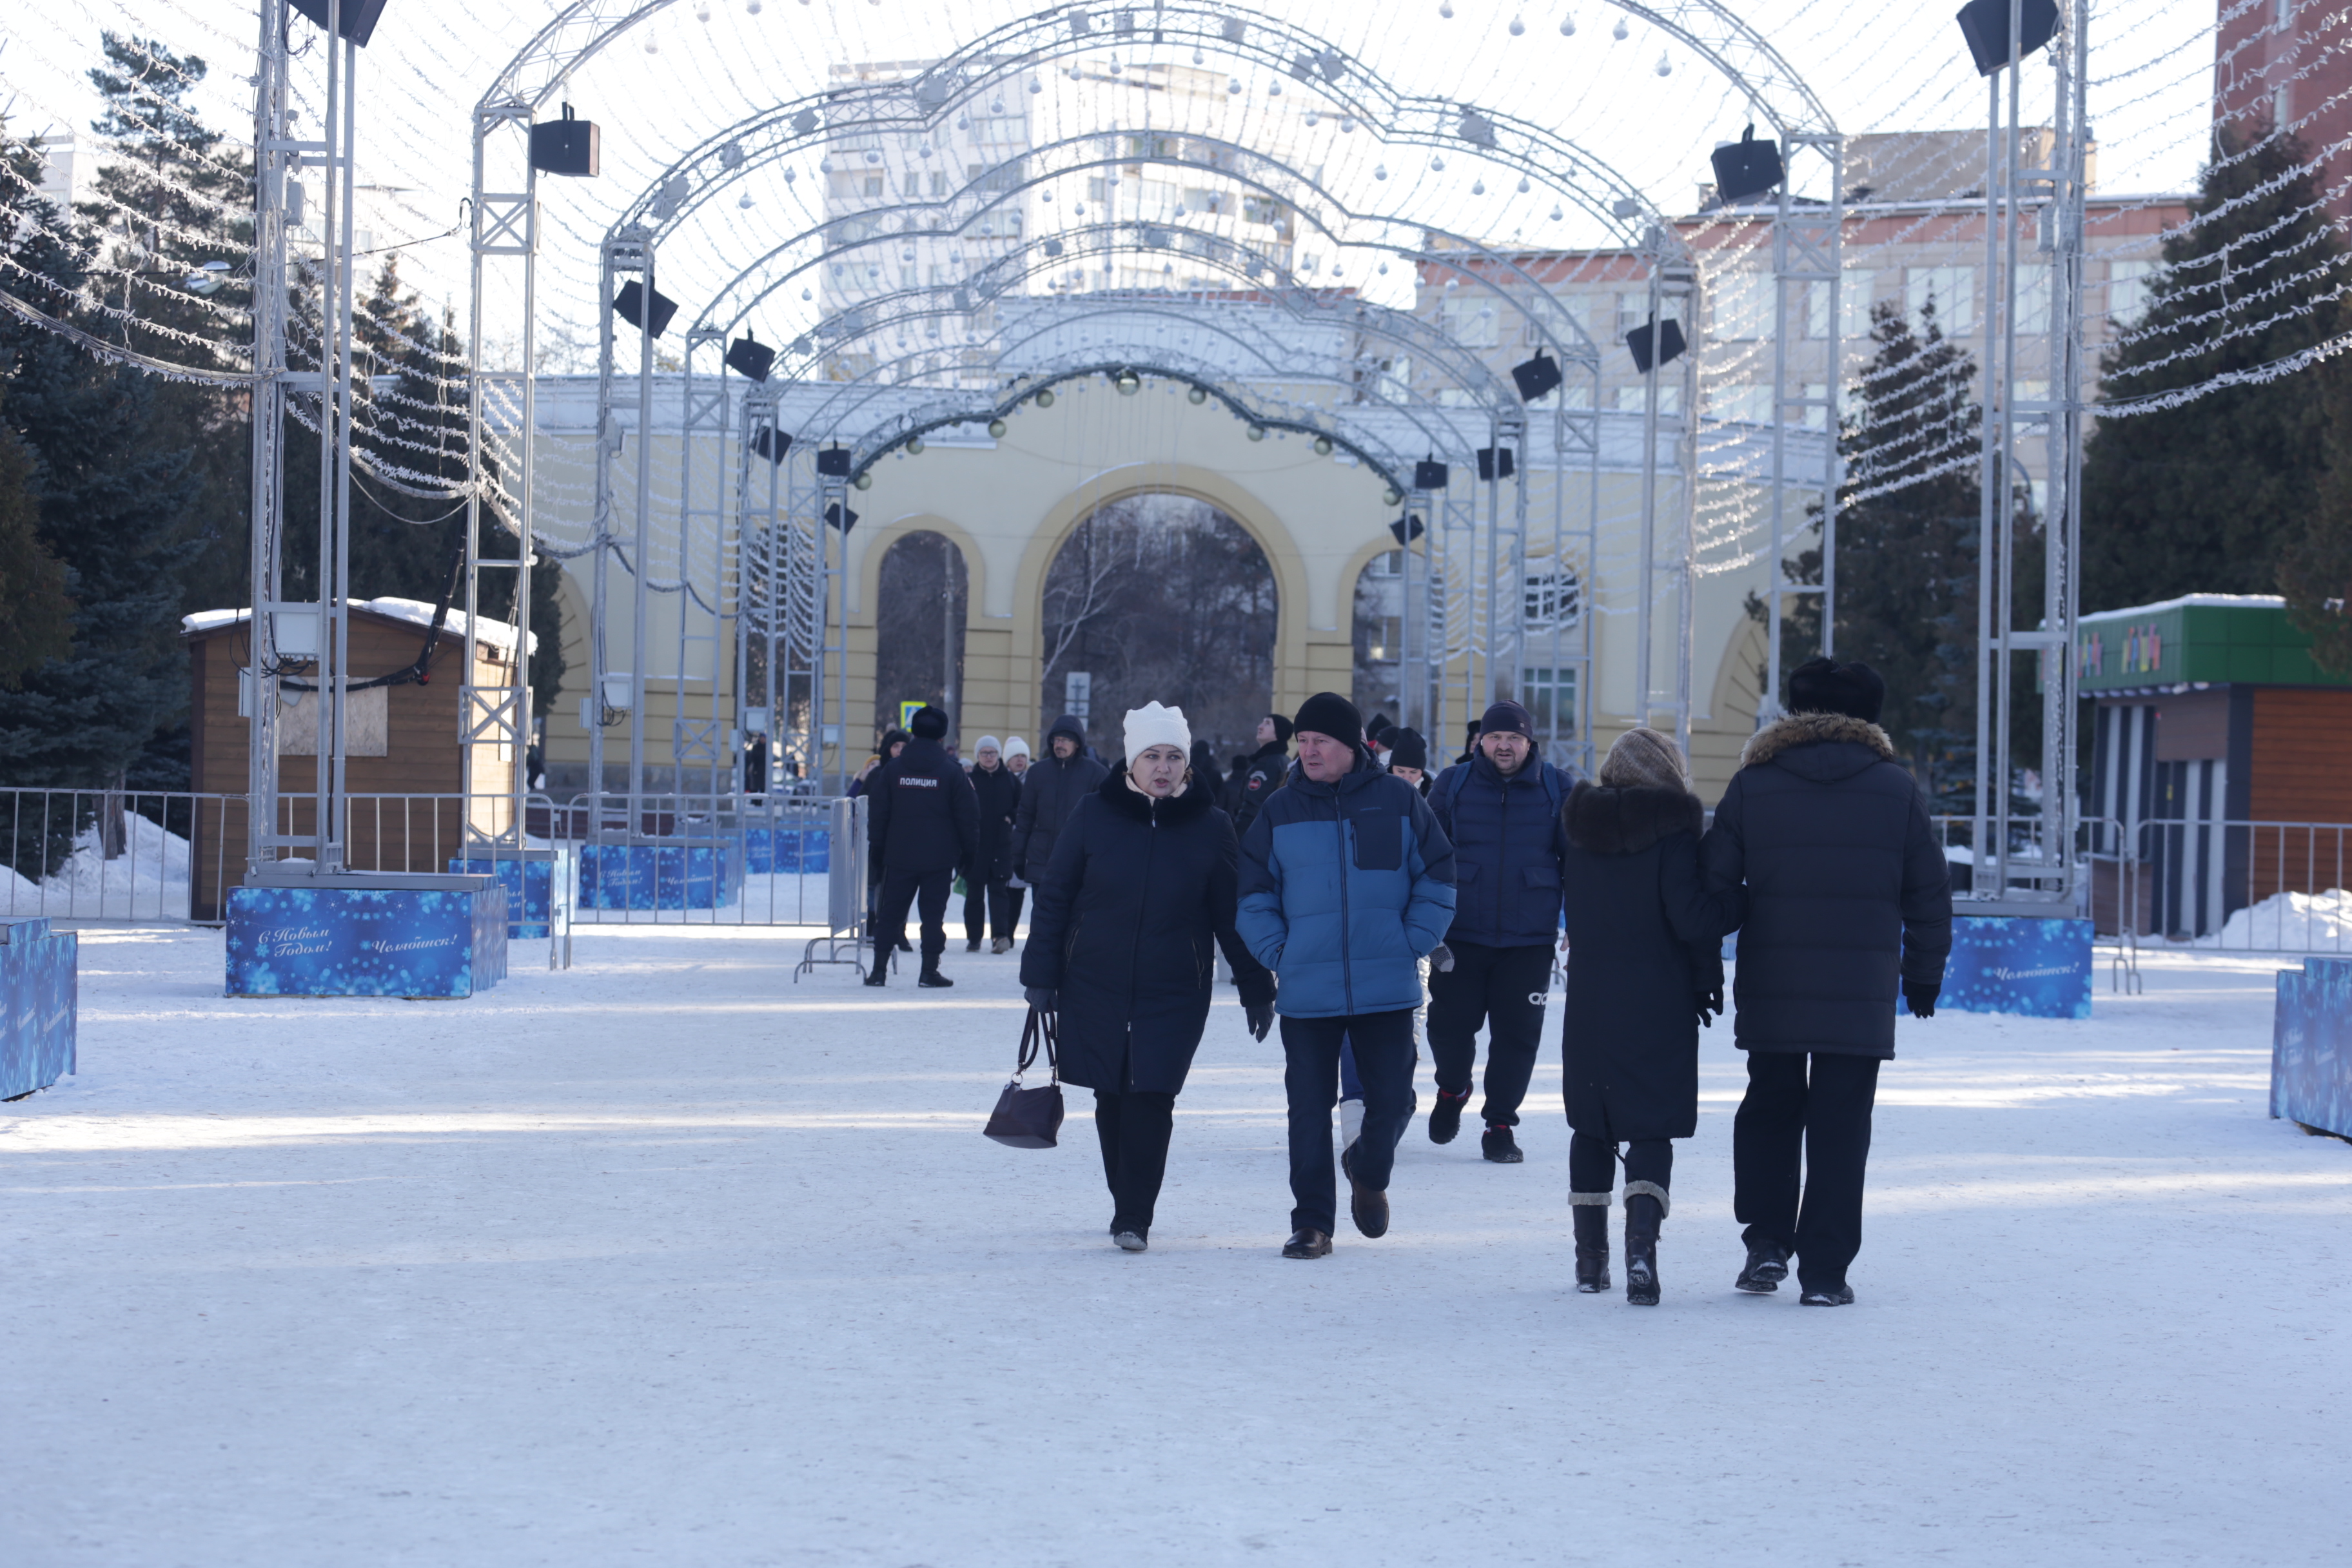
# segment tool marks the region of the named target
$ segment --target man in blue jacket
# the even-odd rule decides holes
[[[1351,1215],[1360,1234],[1377,1238],[1389,1227],[1388,1187],[1396,1144],[1413,1112],[1413,1010],[1421,996],[1417,960],[1443,942],[1454,905],[1453,850],[1418,792],[1379,768],[1364,746],[1360,716],[1350,702],[1328,691],[1308,699],[1294,721],[1298,756],[1283,788],[1267,796],[1242,845],[1236,928],[1259,961],[1276,973],[1286,1066],[1294,1231],[1282,1250],[1286,1258],[1328,1257],[1337,1212],[1330,1128],[1342,1043],[1350,1041],[1365,1092],[1365,1124],[1342,1161],[1351,1184]]]
[[[1493,703],[1481,720],[1472,758],[1444,770],[1430,792],[1430,805],[1456,854],[1456,907],[1445,943],[1453,962],[1431,973],[1428,1030],[1439,1093],[1427,1128],[1432,1141],[1444,1145],[1455,1138],[1471,1089],[1478,1028],[1489,1028],[1482,1153],[1488,1162],[1515,1164],[1524,1158],[1512,1132],[1538,1055],[1562,904],[1561,864],[1567,847],[1560,809],[1576,778],[1542,759],[1528,710],[1513,700]]]

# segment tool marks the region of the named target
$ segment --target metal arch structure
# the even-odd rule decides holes
[[[488,149],[501,141],[509,150],[575,68],[644,18],[666,8],[670,0],[575,0],[509,63],[476,109],[473,221],[475,359],[480,366],[483,275],[504,260],[518,261],[524,302],[521,363],[528,368],[533,353],[532,268],[538,243],[535,178],[524,159],[519,180],[492,181]],[[1835,166],[1834,130],[1801,82],[1769,46],[1721,5],[1708,3],[1654,7],[1612,2],[1680,40],[1739,85],[1787,139],[1823,138]],[[512,374],[502,389],[498,376],[478,371],[471,412],[476,437],[476,507],[486,493],[522,541],[515,568],[527,578],[532,549],[530,458],[535,417],[529,371]],[[1153,38],[1191,36],[1229,53],[1252,52],[1263,62],[1307,79],[1319,71],[1334,87],[1350,62],[1328,46],[1284,58],[1293,44],[1316,42],[1307,35],[1242,7],[1210,4],[1158,7],[1151,17]],[[1504,132],[1527,130],[1509,119],[1451,101],[1422,100],[1431,121],[1422,134],[1432,145],[1468,140],[1501,162]],[[1001,37],[1040,27],[1069,26],[1069,50],[1120,42],[1118,33],[1131,32],[1127,20],[1115,21],[1112,30],[1091,32],[1086,8],[1070,7],[1011,26],[953,58],[964,60]],[[520,436],[494,474],[483,471],[488,431],[483,405],[503,389],[516,417],[499,422]],[[1834,291],[1837,216],[1833,211],[1827,229],[1829,265],[1799,276],[1780,268],[1782,304],[1775,332],[1785,321],[1787,285],[1825,280]],[[1780,420],[1776,420],[1773,508],[1776,523],[1774,605],[1778,610],[1781,459]],[[1636,193],[1612,205],[1612,215],[1654,214]],[[1776,364],[1776,404],[1784,410],[1806,405],[1789,396],[1781,366]],[[517,743],[528,730],[528,700],[519,689],[514,712]],[[1662,222],[1653,222],[1645,242],[1655,247],[1674,233]],[[467,572],[469,608],[478,563],[469,560]],[[1685,400],[1685,429],[1696,424],[1696,409]],[[520,482],[510,489],[489,489],[510,476]],[[520,191],[494,191],[498,183],[521,185]],[[1575,172],[1598,163],[1580,160],[1569,164]],[[1687,549],[1683,579],[1687,624]],[[1644,576],[1655,560],[1645,544]],[[1654,430],[1656,395],[1653,388],[1650,424]],[[1680,705],[1685,729],[1689,711],[1686,698]],[[1590,670],[1590,619],[1587,616],[1587,666]],[[1784,185],[1783,217],[1791,206]],[[1589,706],[1589,679],[1580,692]],[[1475,276],[1475,269],[1456,267],[1462,276]],[[1524,425],[1510,434],[1523,441]],[[1776,267],[1786,253],[1776,248]],[[1839,192],[1832,178],[1832,205]],[[1355,79],[1371,80],[1358,69]]]
[[[761,111],[715,133],[651,183],[607,236],[606,256],[625,256],[636,266],[658,230],[677,225],[732,184],[781,159],[853,136],[927,131],[994,86],[1008,68],[1026,72],[1045,54],[1092,47],[1093,39],[1071,45],[1055,35],[1050,49],[1013,55],[992,37],[932,67],[918,79],[829,92]],[[1002,163],[940,200],[896,204],[903,220],[897,229],[877,231],[867,212],[837,216],[779,241],[721,289],[688,334],[687,429],[724,426],[723,404],[713,422],[694,385],[693,355],[697,345],[720,343],[768,297],[808,270],[854,251],[960,234],[1034,186],[1097,167],[1109,171],[1137,159],[1112,129],[1023,147],[1020,179],[1006,179]],[[1274,198],[1338,244],[1390,248],[1412,265],[1453,270],[1529,321],[1530,336],[1597,382],[1601,351],[1576,319],[1511,255],[1415,222],[1411,247],[1391,237],[1343,234],[1342,224],[1397,225],[1404,220],[1359,214],[1297,170],[1243,143],[1188,133],[1181,154],[1157,153],[1146,160],[1155,165],[1192,166]],[[1384,89],[1335,107],[1356,109],[1381,145],[1452,147],[1465,142],[1528,179],[1542,174],[1549,188],[1611,224],[1625,224],[1630,250],[1674,252],[1683,264],[1668,268],[1687,293],[1695,273],[1677,236],[1627,183],[1610,175],[1598,196],[1579,184],[1564,188],[1549,177],[1550,167],[1607,171],[1591,154],[1521,121],[1434,100],[1408,100]],[[1486,445],[1514,451],[1507,574],[1512,583],[1508,628],[1499,614],[1505,569],[1498,480],[1488,480],[1485,638],[1470,638],[1463,673],[1465,703],[1484,706],[1478,689],[1496,685],[1496,660],[1507,647],[1509,678],[1516,686],[1524,664],[1523,605],[1517,585],[1527,561],[1525,412],[1483,362],[1463,357],[1469,377],[1493,412]],[[914,320],[968,313],[974,299],[1002,297],[1016,280],[1000,276],[856,303],[795,341],[792,356],[810,365],[850,337],[868,339]],[[1138,222],[1061,231],[1044,247],[1049,256],[1092,245],[1103,250],[1172,248],[1182,233],[1189,259],[1220,263],[1252,288],[1271,268],[1289,298],[1301,296],[1295,279],[1245,247],[1219,236]],[[1556,404],[1552,446],[1555,461],[1573,445],[1584,454],[1591,487],[1581,577],[1598,570],[1599,399],[1591,395],[1580,415]],[[1591,733],[1592,629],[1589,616],[1579,616],[1579,652],[1570,658],[1560,649],[1559,616],[1551,624],[1552,666],[1578,671],[1574,733],[1583,742]],[[1294,75],[1377,83],[1377,79],[1346,66],[1337,51],[1318,44],[1313,53],[1292,56]],[[1553,582],[1565,557],[1564,494],[1554,484]],[[1654,556],[1656,486],[1643,485],[1645,561]],[[1691,537],[1691,492],[1685,485],[1682,512],[1685,563]],[[1261,51],[1276,62],[1307,36],[1290,31],[1280,47]],[[1409,684],[1429,659],[1425,647],[1405,658]],[[1033,244],[995,263],[1000,274],[1037,250]],[[1686,623],[1689,577],[1685,570],[1675,577]],[[777,271],[776,260],[813,247],[798,266]],[[1475,517],[1459,513],[1475,559]],[[1388,113],[1407,123],[1402,135],[1378,122]],[[1644,567],[1643,622],[1654,593]],[[1655,467],[1655,439],[1645,444],[1646,464]],[[1339,440],[1344,432],[1326,426],[1318,431]],[[1423,249],[1433,238],[1445,243],[1443,251]],[[1260,416],[1272,428],[1293,423]],[[1327,61],[1310,72],[1299,60]],[[1397,463],[1381,466],[1395,483]]]

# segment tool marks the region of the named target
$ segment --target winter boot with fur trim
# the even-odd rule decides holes
[[[1627,1299],[1630,1304],[1654,1306],[1660,1302],[1660,1289],[1655,1250],[1667,1206],[1665,1191],[1654,1183],[1634,1182],[1627,1184],[1625,1198],[1625,1256],[1627,1277]]]
[[[1602,1293],[1611,1288],[1607,1194],[1597,1204],[1576,1202],[1573,1194],[1571,1212],[1575,1240],[1575,1279],[1579,1293]]]

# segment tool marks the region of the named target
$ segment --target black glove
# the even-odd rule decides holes
[[[1024,989],[1024,997],[1031,1006],[1044,1013],[1054,1013],[1057,1011],[1057,991],[1051,987],[1029,986]]]
[[[1932,1018],[1935,1014],[1936,1004],[1940,993],[1940,985],[1914,985],[1906,984],[1903,988],[1903,993],[1909,1010],[1914,1017],[1922,1019]]]
[[[1244,1012],[1248,1028],[1254,1039],[1263,1042],[1273,1026],[1275,1017],[1274,1005],[1269,1002],[1261,1004],[1244,1004]]]
[[[1454,966],[1454,958],[1448,946],[1442,942],[1433,948],[1428,955],[1433,972],[1441,973],[1451,973]]]
[[[1721,984],[1698,991],[1696,998],[1698,1018],[1702,1026],[1710,1027],[1714,1018],[1721,1016],[1725,1010],[1725,997]]]

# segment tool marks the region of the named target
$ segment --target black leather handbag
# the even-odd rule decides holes
[[[1035,1149],[1055,1148],[1066,1109],[1058,1081],[1058,1061],[1053,1016],[1032,1006],[1024,1028],[1015,1073],[1003,1089],[984,1131],[988,1138],[1014,1148]],[[1041,1042],[1048,1063],[1049,1083],[1038,1088],[1024,1087],[1023,1075],[1034,1064]]]

